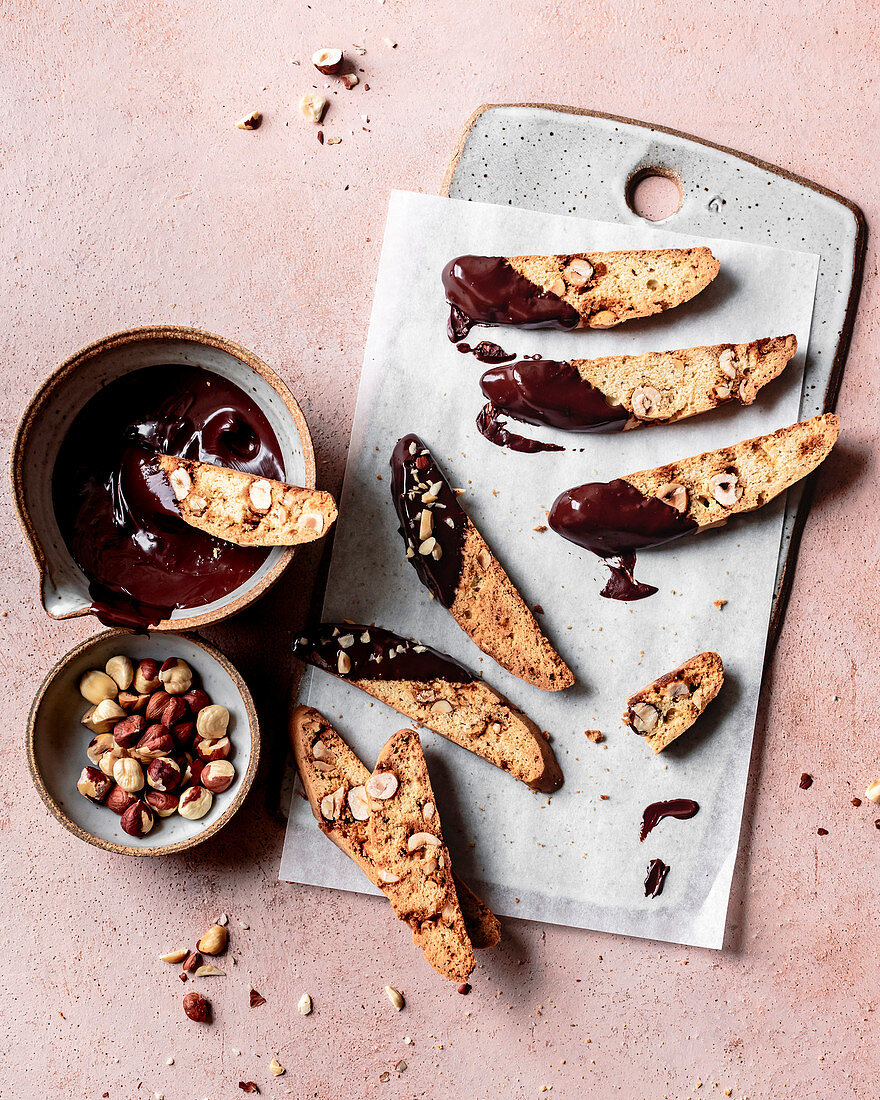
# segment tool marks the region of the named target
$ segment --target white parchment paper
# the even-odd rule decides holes
[[[630,605],[599,598],[606,574],[595,557],[539,527],[558,492],[586,481],[604,480],[767,432],[796,420],[819,257],[745,243],[689,238],[646,225],[628,226],[396,192],[391,199],[323,616],[379,624],[451,653],[526,711],[551,736],[566,782],[553,797],[538,795],[491,765],[428,731],[422,733],[447,838],[458,870],[499,914],[720,948],[737,846],[781,531],[782,499],[717,530],[639,554],[636,576],[659,587],[655,596]],[[462,253],[501,255],[683,246],[707,243],[722,263],[721,274],[696,300],[664,315],[604,332],[561,333],[475,328],[471,343],[487,337],[511,352],[561,359],[659,350],[796,333],[799,355],[750,409],[732,408],[677,424],[614,434],[577,436],[510,423],[512,429],[565,445],[564,453],[518,454],[497,448],[479,435],[473,421],[483,401],[478,381],[485,367],[449,344],[440,272],[445,262]],[[511,676],[478,650],[443,607],[430,599],[405,557],[389,492],[389,457],[396,440],[407,431],[420,434],[456,485],[466,489],[463,504],[529,603],[543,606],[542,625],[578,679],[569,691],[548,694]],[[657,758],[620,720],[626,696],[692,655],[717,649],[727,669],[723,691],[692,730]],[[370,768],[385,740],[405,722],[401,716],[336,678],[309,668],[299,697],[327,715]],[[294,793],[280,874],[283,880],[375,893],[360,871],[317,830],[306,801]],[[643,844],[638,841],[642,809],[654,800],[693,797],[702,808],[692,821],[663,821]],[[657,899],[644,898],[645,866],[656,856],[672,866],[663,893]],[[603,730],[606,742],[596,746],[584,736],[587,729]]]

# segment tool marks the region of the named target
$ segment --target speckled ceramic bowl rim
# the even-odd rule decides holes
[[[73,662],[85,652],[108,639],[121,636],[130,638],[130,632],[120,629],[109,629],[84,640],[59,659],[45,677],[31,705],[28,717],[26,735],[26,751],[28,768],[33,782],[43,802],[58,822],[80,839],[112,853],[137,856],[155,856],[177,853],[194,848],[215,835],[228,823],[241,806],[250,790],[259,764],[261,739],[258,719],[251,694],[243,678],[235,667],[222,652],[199,638],[186,634],[187,640],[216,660],[233,682],[240,694],[246,715],[250,737],[250,755],[248,767],[232,801],[222,815],[209,826],[186,839],[172,844],[149,847],[119,845],[95,836],[75,823],[58,805],[50,794],[44,782],[36,760],[35,732],[37,715],[48,690]]]
[[[305,471],[302,487],[312,489],[316,483],[314,451],[310,432],[300,406],[282,379],[256,355],[241,346],[209,332],[186,327],[160,325],[128,329],[102,338],[88,345],[64,361],[41,385],[30,400],[20,420],[12,446],[10,471],[15,509],[37,567],[41,604],[49,617],[58,620],[80,617],[91,613],[88,607],[60,616],[54,615],[43,606],[42,592],[47,572],[47,563],[35,526],[32,522],[24,500],[22,470],[26,445],[31,428],[58,387],[86,361],[109,350],[151,340],[184,340],[221,350],[239,360],[258,374],[276,391],[291,414],[301,441]],[[285,547],[273,568],[249,590],[212,611],[184,618],[163,620],[150,629],[165,632],[191,631],[234,616],[266,593],[278,580],[293,559],[295,547]]]

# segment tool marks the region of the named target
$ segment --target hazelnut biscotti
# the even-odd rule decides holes
[[[563,775],[546,737],[531,720],[452,657],[381,628],[340,622],[323,624],[302,634],[293,643],[294,656],[345,680],[424,727],[430,729],[489,761],[539,792],[550,793],[562,786]]]
[[[324,491],[297,487],[234,469],[162,454],[157,456],[159,466],[170,484],[180,516],[187,524],[217,538],[243,546],[285,546],[310,542],[323,536],[336,519],[337,511],[332,495]]]
[[[724,681],[723,664],[719,654],[708,650],[691,658],[675,669],[665,674],[630,697],[622,720],[638,734],[643,735],[655,754],[659,753],[691,727],[718,693]]]
[[[310,807],[321,831],[357,864],[371,882],[387,894],[387,872],[377,866],[373,858],[367,835],[370,807],[366,789],[371,773],[325,717],[312,707],[299,706],[294,709],[291,720],[291,739],[297,766]],[[500,941],[500,923],[487,906],[455,875],[456,890],[470,941],[476,950],[494,947]]]
[[[796,336],[787,335],[738,344],[723,344],[670,351],[563,361],[529,359],[490,368],[481,376],[481,389],[495,408],[522,422],[576,432],[629,429],[652,423],[668,423],[707,412],[719,406],[736,401],[743,405],[752,405],[760,389],[780,374],[797,350]]]
[[[417,436],[409,434],[398,441],[391,458],[393,498],[406,548],[406,555],[426,588],[449,610],[462,629],[485,652],[513,675],[547,691],[561,690],[574,684],[573,674],[549,643],[522,597],[462,507],[434,457]]]
[[[716,276],[721,266],[707,247],[645,251],[594,252],[567,255],[494,257],[468,255],[455,258],[443,269],[443,284],[451,312],[447,333],[453,341],[465,338],[473,325],[511,325],[529,328],[608,328],[628,320],[650,316],[688,301],[703,290]]]

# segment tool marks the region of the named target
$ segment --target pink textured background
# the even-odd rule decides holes
[[[825,467],[804,542],[787,619],[766,684],[726,948],[722,954],[508,921],[504,945],[481,960],[468,998],[434,977],[384,908],[371,900],[276,882],[283,828],[264,808],[268,767],[246,807],[218,841],[186,857],[138,861],[111,857],[82,845],[50,819],[27,780],[22,745],[27,706],[48,665],[96,626],[88,621],[54,624],[40,610],[32,566],[3,488],[1,621],[3,642],[0,923],[2,1097],[221,1098],[239,1096],[238,1080],[254,1080],[273,1097],[531,1097],[552,1086],[552,1095],[647,1098],[701,1096],[832,1098],[874,1094],[876,1083],[878,809],[849,803],[880,770],[874,724],[878,657],[876,467],[878,317],[877,254],[873,246],[840,403],[843,441]],[[671,0],[646,19],[639,3],[522,1],[511,20],[509,3],[316,2],[169,0],[61,0],[53,5],[7,0],[2,9],[0,286],[4,451],[29,394],[63,357],[105,333],[149,321],[190,324],[224,334],[261,354],[293,387],[314,430],[320,485],[339,489],[389,188],[437,190],[460,126],[481,101],[556,101],[656,121],[738,148],[825,183],[877,215],[878,9],[870,3],[733,2],[722,9]],[[311,552],[268,599],[235,621],[205,632],[237,661],[258,697],[268,745],[283,746],[287,629],[303,618],[319,553]],[[210,987],[218,1021],[209,1032],[182,1017],[182,986],[158,953],[191,939],[221,910],[229,913],[238,965]],[[361,87],[335,95],[323,130],[342,144],[321,147],[295,106],[316,75],[306,63],[314,49],[339,43],[366,45]],[[256,134],[235,130],[234,120],[256,106],[267,116]],[[396,1015],[381,991],[387,981],[406,992],[407,1010]],[[268,999],[263,1008],[248,1009],[248,980]],[[316,1012],[303,1020],[294,1007],[306,989]],[[289,1072],[276,1081],[266,1067],[275,1052]],[[797,789],[804,769],[816,775],[810,791]]]

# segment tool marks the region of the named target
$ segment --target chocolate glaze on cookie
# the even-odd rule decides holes
[[[522,361],[490,369],[483,374],[480,383],[485,397],[501,411],[520,421],[535,425],[543,425],[573,432],[586,432],[612,428],[620,431],[630,416],[624,406],[611,404],[599,389],[583,379],[575,367],[569,362],[538,359]]]
[[[648,865],[646,876],[644,881],[645,893],[645,897],[657,897],[662,893],[666,878],[670,869],[661,859],[652,859]]]
[[[502,257],[493,257],[466,255],[453,260],[443,269],[442,278],[447,300],[451,308],[447,332],[453,342],[466,338],[473,325],[510,325],[532,329],[543,328],[574,329],[581,320],[576,310],[556,294],[542,289],[521,275]]]
[[[679,798],[650,804],[643,812],[640,833],[640,842],[644,840],[660,821],[669,816],[679,819],[689,819],[695,816],[700,807],[696,801],[685,798]]]
[[[469,521],[446,478],[418,435],[408,434],[399,440],[394,449],[390,462],[392,473],[392,495],[408,557],[422,582],[446,608],[452,607],[463,568],[462,551],[465,531]],[[431,532],[422,538],[422,514],[427,511],[430,519]]]
[[[323,624],[297,637],[293,643],[293,655],[299,659],[350,681],[365,680],[393,681],[398,680],[425,682],[436,680],[465,684],[474,682],[476,678],[462,665],[453,658],[434,649],[379,627],[338,622]]]

